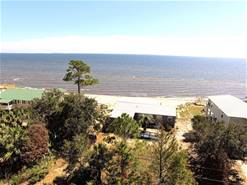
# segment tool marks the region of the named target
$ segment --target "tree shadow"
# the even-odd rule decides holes
[[[183,136],[184,138],[183,141],[186,142],[194,143],[198,141],[198,136],[197,138],[196,132],[192,131],[191,131],[187,133],[184,133]]]
[[[194,176],[197,181],[199,185],[244,185],[243,179],[241,178],[236,170],[231,168],[226,170],[228,170],[228,176],[227,178],[223,178],[225,172],[221,170],[219,170],[216,166],[214,169],[214,164],[206,165],[208,164],[201,164],[201,161],[196,158],[194,154],[193,158],[191,155],[189,159],[189,164],[190,168],[194,174]]]
[[[67,177],[63,176],[58,176],[60,177],[56,177],[53,182],[54,184],[59,185],[67,185],[68,184],[67,179]]]
[[[236,171],[238,170],[232,169],[230,172],[230,176],[229,181],[231,185],[244,185],[244,182],[242,178],[240,177],[238,172]]]
[[[86,185],[89,181],[93,180],[94,176],[93,177],[92,172],[90,168],[88,167],[79,167],[78,169],[74,170],[73,171],[69,176],[65,175],[66,176],[62,176],[56,177],[56,178],[53,182],[54,184],[59,185],[66,185],[70,184],[79,185]],[[69,170],[69,169],[70,168],[66,169]]]

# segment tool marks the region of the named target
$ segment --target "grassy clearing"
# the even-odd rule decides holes
[[[202,105],[198,105],[194,103],[189,103],[187,104],[186,104],[180,108],[178,110],[179,115],[180,119],[190,120],[192,118],[196,115],[203,115],[204,113],[203,108],[204,110],[204,106]]]

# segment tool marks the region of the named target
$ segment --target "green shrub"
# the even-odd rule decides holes
[[[204,116],[198,115],[194,116],[192,119],[192,123],[193,129],[197,131],[198,130],[204,127],[206,125],[204,124],[210,123],[206,120],[208,119]]]
[[[36,117],[36,115],[33,115],[33,113],[32,109],[28,108],[15,108],[17,109],[9,110],[0,110],[0,123],[7,124],[13,126],[19,125],[26,126],[33,120],[34,116]]]
[[[23,145],[23,144],[27,138],[27,133],[25,129],[19,125],[13,126],[6,124],[0,124],[0,175],[0,179],[5,178],[18,171],[21,167],[20,161],[21,149]]]
[[[139,132],[140,124],[137,122],[131,117],[128,114],[124,113],[122,115],[114,120],[110,124],[107,129],[107,131],[118,135],[125,138],[132,137],[137,137],[139,136]]]

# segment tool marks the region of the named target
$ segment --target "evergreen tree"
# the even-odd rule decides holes
[[[89,66],[85,63],[83,61],[77,60],[72,60],[69,62],[69,66],[63,79],[65,81],[74,81],[74,84],[76,84],[78,89],[78,90],[79,95],[81,91],[81,87],[88,86],[98,83],[98,80],[94,78],[90,75],[90,66]]]
[[[103,169],[104,171],[106,167],[108,162],[109,162],[112,157],[112,154],[107,147],[103,144],[97,144],[99,145],[95,145],[91,156],[90,156],[88,160],[89,166],[91,173],[91,174],[93,178],[93,182],[98,185],[101,185],[102,183],[102,175]]]
[[[140,175],[137,170],[138,161],[134,154],[131,150],[132,150],[127,144],[125,140],[115,144],[115,148],[113,150],[113,154],[114,154],[112,158],[107,165],[107,171],[106,169],[107,177],[107,184],[113,185],[118,184],[122,185],[137,184],[138,180],[140,179]]]
[[[154,173],[157,174],[158,182],[158,184],[161,184],[165,182],[168,172],[169,164],[170,164],[174,154],[177,152],[178,148],[178,146],[174,136],[169,133],[164,132],[162,128],[160,131],[158,140],[153,145],[153,149],[152,153],[153,155],[152,168]]]
[[[153,144],[153,149],[152,156],[153,158],[151,167],[153,172],[157,178],[157,184],[162,185],[192,185],[196,184],[196,182],[193,177],[192,172],[187,168],[188,163],[185,154],[181,151],[179,151],[179,148],[176,140],[174,136],[170,133],[165,132],[161,128],[159,135],[158,141]]]
[[[172,159],[168,169],[168,176],[166,179],[166,183],[164,184],[171,185],[195,185],[196,183],[195,179],[193,178],[193,174],[189,168],[188,167],[188,162],[187,157],[185,152],[181,151],[180,151],[176,153],[175,154]]]

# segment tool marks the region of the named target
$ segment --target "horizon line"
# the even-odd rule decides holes
[[[182,57],[199,58],[211,58],[228,59],[242,59],[247,61],[247,57],[236,57],[218,56],[208,56],[190,55],[176,55],[158,54],[152,54],[134,53],[82,53],[84,52],[80,53],[76,52],[75,53],[67,52],[0,52],[0,54],[75,54],[92,55],[131,55],[138,56],[136,55],[149,56],[155,56],[178,57]]]

